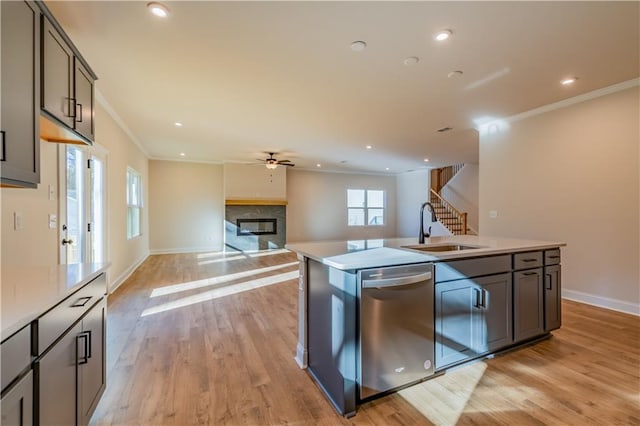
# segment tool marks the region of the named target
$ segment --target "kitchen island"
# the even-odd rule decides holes
[[[285,246],[298,254],[300,260],[298,345],[296,351],[296,362],[311,374],[338,412],[346,416],[355,415],[357,404],[444,372],[453,366],[549,337],[549,332],[560,327],[560,248],[566,244],[557,242],[485,237],[466,235],[428,238],[422,245],[415,238],[297,243]]]

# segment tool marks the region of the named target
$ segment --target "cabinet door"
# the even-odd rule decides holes
[[[35,364],[39,374],[39,424],[43,426],[50,425],[76,425],[76,371],[78,354],[81,341],[78,337],[82,330],[80,321]]]
[[[561,324],[561,266],[558,265],[545,267],[545,290],[544,294],[545,314],[545,323],[544,330],[548,332],[549,331],[560,328]]]
[[[513,342],[512,325],[512,287],[511,274],[507,273],[492,276],[476,278],[476,283],[482,287],[481,299],[479,303],[482,309],[483,315],[474,326],[478,331],[477,335],[480,340],[478,346],[482,352],[491,352],[501,348],[507,346]]]
[[[435,318],[436,322],[435,327],[436,336],[435,341],[435,355],[436,369],[469,359],[479,354],[476,335],[477,331],[474,326],[480,323],[482,313],[478,304],[480,288],[473,280],[459,280],[435,285]]]
[[[106,300],[104,299],[92,308],[82,321],[82,331],[87,337],[86,344],[86,348],[79,348],[78,377],[78,391],[79,425],[87,425],[92,414],[105,388],[105,332],[106,310]]]
[[[520,341],[543,334],[544,334],[544,308],[543,295],[542,268],[538,268],[514,273],[514,335],[515,341]]]
[[[70,128],[74,127],[75,103],[72,97],[74,56],[71,50],[57,31],[47,19],[43,17],[43,24],[42,75],[42,109]]]
[[[75,58],[74,77],[74,98],[76,103],[75,120],[75,128],[78,133],[92,141],[94,140],[94,109],[93,111],[94,100],[93,96],[94,92],[94,80],[82,64]]]
[[[0,135],[0,153],[2,184],[14,186],[35,187],[40,180],[39,175],[39,92],[40,13],[34,3],[21,1],[2,1],[1,38],[1,83],[2,87],[1,102],[1,113],[2,131]]]
[[[0,420],[0,424],[4,426],[31,426],[33,423],[33,376],[31,370],[27,375],[18,382],[2,399],[0,403],[0,409],[1,415]]]

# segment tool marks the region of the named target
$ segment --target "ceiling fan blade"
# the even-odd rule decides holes
[[[279,164],[290,163],[292,162],[289,160],[279,160],[277,161]]]
[[[280,165],[289,166],[293,167],[294,166],[296,165],[294,164],[289,162],[287,163],[280,163]]]

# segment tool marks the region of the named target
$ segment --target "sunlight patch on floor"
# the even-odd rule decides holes
[[[206,260],[202,260],[198,262],[198,266],[209,264],[225,262],[235,260],[254,258],[288,253],[289,251],[285,249],[277,249],[273,250],[252,251],[232,252],[223,252],[222,254],[231,256],[214,259]],[[210,254],[198,255],[198,258],[203,258],[206,256],[213,257],[217,257],[214,252]]]
[[[454,375],[455,371],[433,379],[429,380],[399,391],[398,394],[419,411],[423,416],[436,425],[455,425],[466,407],[468,402],[481,379],[487,367],[484,361],[465,366],[465,381],[464,386],[458,387],[454,393],[449,388],[449,382],[456,379],[447,376]]]
[[[298,265],[298,261],[294,262],[244,271],[236,273],[186,282],[178,284],[161,287],[153,289],[150,297],[152,298],[181,292],[196,289],[220,284],[243,278],[293,266]]]
[[[146,309],[142,312],[141,317],[160,313],[223,297],[259,288],[284,282],[290,280],[299,278],[299,270],[286,273],[274,275],[218,288],[194,295],[181,298],[177,300]]]

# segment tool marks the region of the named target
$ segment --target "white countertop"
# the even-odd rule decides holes
[[[83,264],[48,266],[16,267],[3,267],[0,274],[1,280],[1,310],[0,314],[1,338],[4,339],[20,329],[103,272],[108,268],[110,264]],[[105,286],[105,294],[107,290]]]
[[[370,240],[312,242],[304,242],[287,244],[286,248],[297,253],[302,256],[310,258],[332,267],[343,270],[370,268],[416,263],[450,260],[506,253],[522,252],[549,249],[567,246],[562,242],[544,241],[464,235],[458,236],[434,237],[425,239],[425,245],[447,245],[447,244],[477,246],[477,248],[454,251],[429,253],[402,247],[419,244],[417,238],[401,238]]]

